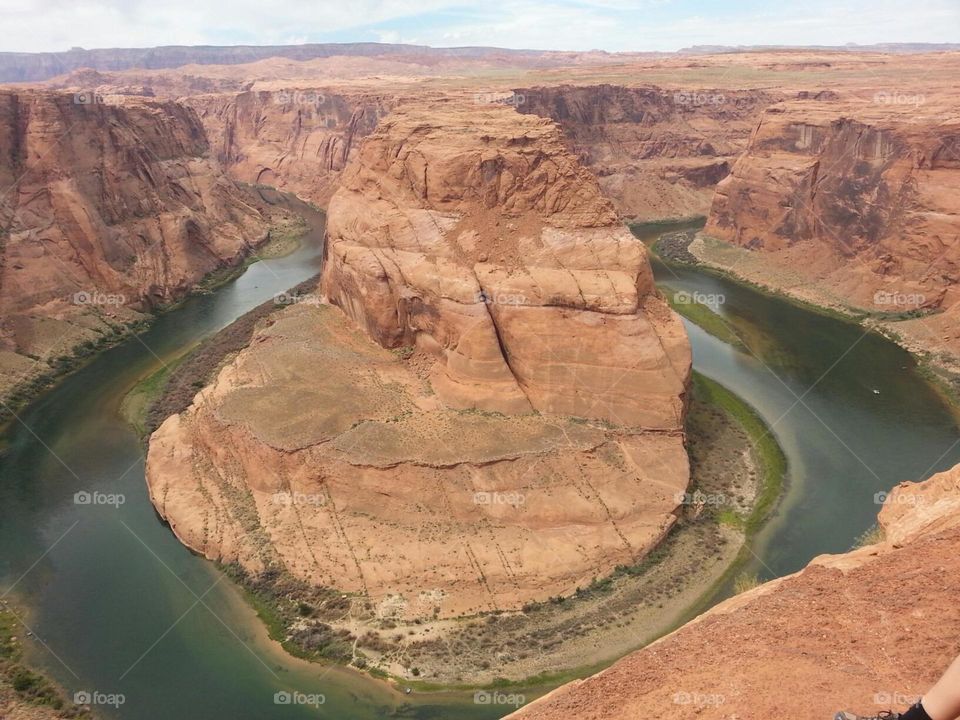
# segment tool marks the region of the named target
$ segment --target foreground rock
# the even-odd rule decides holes
[[[688,486],[688,468],[682,433],[691,358],[682,325],[656,294],[644,249],[620,223],[594,181],[568,154],[553,123],[504,109],[442,105],[398,110],[368,137],[330,205],[323,291],[337,307],[304,302],[281,311],[196,399],[190,410],[168,419],[151,438],[147,472],[152,500],[183,542],[210,558],[238,564],[252,574],[284,571],[312,583],[357,593],[358,616],[449,617],[493,610],[518,610],[525,603],[571,592],[619,565],[636,563],[676,521],[677,493]]]
[[[152,307],[180,297],[208,272],[237,262],[267,234],[261,214],[209,156],[204,133],[196,114],[176,103],[136,101],[123,105],[106,105],[87,95],[78,102],[74,95],[32,92],[0,92],[0,186],[7,188],[0,208],[0,371],[4,390],[47,367],[45,360],[68,354],[77,344],[93,342]]]
[[[843,555],[817,557],[804,571],[766,584],[722,603],[671,635],[627,657],[593,677],[564,686],[511,716],[523,720],[549,720],[570,717],[611,720],[646,717],[759,720],[772,717],[830,718],[839,709],[852,709],[868,716],[889,708],[903,709],[929,688],[957,653],[960,620],[955,611],[960,572],[960,466],[920,484],[903,483],[888,498],[878,520],[886,539]]]

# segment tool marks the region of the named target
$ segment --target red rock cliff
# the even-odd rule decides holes
[[[955,189],[960,185],[960,115],[950,99],[935,95],[922,104],[920,94],[913,105],[896,103],[880,92],[873,101],[795,100],[776,105],[766,111],[743,156],[737,161],[730,176],[718,185],[705,234],[751,251],[734,255],[706,246],[704,256],[756,282],[787,291],[812,302],[879,314],[908,348],[932,352],[949,368],[960,371],[960,289],[960,201]],[[906,313],[926,315],[913,320]]]
[[[260,183],[291,191],[324,207],[336,189],[340,174],[362,138],[371,132],[393,103],[381,95],[337,92],[322,88],[294,88],[270,91],[251,91],[238,94],[202,95],[188,98],[185,102],[196,109],[210,137],[216,157],[234,178],[249,183]]]
[[[18,364],[15,355],[45,356],[67,351],[99,324],[91,316],[123,315],[126,308],[146,309],[179,296],[210,271],[237,261],[267,232],[262,217],[209,155],[203,128],[194,112],[174,102],[133,101],[129,104],[77,103],[73,95],[42,92],[0,92],[0,184],[6,189],[0,208],[0,312],[4,360]]]
[[[620,214],[638,221],[707,214],[715,184],[727,175],[736,158],[744,149],[761,111],[779,97],[767,91],[729,90],[672,90],[656,87],[629,87],[601,84],[586,86],[537,87],[516,89],[513,101],[519,111],[554,119],[583,163],[597,175],[606,195],[612,198]]]

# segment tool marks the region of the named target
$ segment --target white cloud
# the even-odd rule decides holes
[[[351,0],[347,2],[289,0],[216,2],[197,0],[0,0],[0,50],[46,51],[82,47],[143,47],[174,44],[284,44],[292,42],[356,41],[411,42],[414,35],[421,43],[435,45],[497,45],[507,47],[543,49],[671,50],[694,44],[829,44],[885,42],[950,42],[960,38],[960,2],[953,0],[808,0],[804,3],[716,2],[712,12],[709,0],[492,0],[480,3],[463,0]],[[764,8],[749,13],[743,7]]]
[[[55,51],[77,46],[88,48],[105,47],[149,47],[159,45],[222,44],[284,44],[294,37],[314,42],[326,34],[393,20],[449,7],[451,0],[362,0],[306,2],[290,0],[214,2],[202,0],[160,0],[153,2],[138,0],[78,0],[71,2],[56,0],[0,0],[0,51]],[[371,40],[370,34],[357,40]]]

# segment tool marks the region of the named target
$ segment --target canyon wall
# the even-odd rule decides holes
[[[509,92],[501,83],[480,84],[474,79],[454,85],[448,80],[426,88],[409,77],[398,77],[395,87],[368,79],[338,80],[326,86],[309,82],[309,66],[279,65],[277,59],[248,68],[252,81],[224,68],[192,69],[165,72],[133,71],[111,74],[84,69],[49,82],[52,87],[97,93],[109,99],[138,95],[176,98],[198,111],[216,157],[235,179],[249,183],[263,183],[288,190],[324,207],[337,188],[340,174],[362,138],[372,132],[381,118],[399,104],[441,97],[475,105],[480,110],[491,104],[555,120],[562,128],[569,147],[600,180],[601,187],[623,218],[639,221],[706,216],[716,184],[725,177],[745,147],[763,109],[781,97],[775,90],[677,89],[600,84],[521,87]],[[331,79],[352,71],[348,68],[338,68]],[[332,73],[318,68],[315,75],[326,76]]]
[[[554,120],[562,127],[569,146],[595,175],[621,215],[634,221],[707,215],[715,185],[728,174],[735,159],[744,149],[761,110],[778,98],[765,91],[676,91],[653,87],[633,88],[609,85],[518,88],[511,93],[471,93],[460,90],[454,93],[482,108],[487,103]],[[323,206],[335,190],[348,156],[393,106],[426,94],[413,88],[395,95],[358,90],[293,87],[287,89],[189,97],[186,102],[198,110],[220,159],[235,178],[248,182],[262,182],[289,189]]]
[[[843,708],[870,717],[885,709],[903,710],[927,690],[959,652],[960,620],[955,610],[960,584],[960,466],[918,484],[904,483],[889,495],[878,519],[885,539],[843,555],[817,557],[804,571],[765,584],[718,605],[674,633],[627,657],[592,677],[565,685],[509,717],[519,720],[548,720],[575,717],[587,720],[631,720],[638,717],[762,720],[773,717],[829,718]]]
[[[682,429],[691,356],[682,324],[655,290],[644,247],[624,228],[592,177],[570,156],[554,123],[504,108],[442,103],[401,107],[379,124],[349,164],[329,208],[327,255],[320,289],[332,306],[309,294],[271,316],[251,342],[182,413],[168,418],[151,438],[146,470],[152,501],[184,543],[210,558],[238,565],[255,578],[291,575],[303,582],[355,593],[350,617],[366,622],[396,616],[426,620],[521,608],[526,603],[571,593],[620,564],[634,564],[662,539],[676,521],[677,497],[690,481]]]
[[[0,208],[0,343],[5,384],[22,373],[29,376],[45,365],[45,360],[67,353],[80,342],[92,342],[115,325],[138,317],[137,313],[182,296],[208,272],[237,262],[267,234],[261,214],[209,156],[204,130],[194,111],[172,102],[133,101],[122,105],[80,102],[71,94],[29,92],[0,92],[0,185],[5,189]]]
[[[746,151],[717,189],[705,234],[753,251],[754,258],[766,261],[749,278],[789,289],[792,285],[815,302],[853,307],[874,313],[944,311],[927,318],[898,324],[900,331],[913,335],[922,348],[960,350],[960,323],[956,323],[960,264],[960,199],[955,191],[960,184],[960,115],[953,104],[931,101],[913,104],[804,99],[774,105],[764,113]],[[747,257],[736,269],[744,272],[752,261]]]
[[[202,95],[185,98],[184,103],[196,109],[210,139],[214,155],[232,177],[243,182],[265,184],[293,192],[304,199],[325,207],[336,188],[340,174],[362,138],[375,128],[379,120],[395,102],[382,94],[331,90],[324,88],[287,88],[277,90],[251,91],[235,94]]]
[[[585,86],[525,87],[513,91],[518,111],[550,118],[559,123],[568,141],[583,163],[599,177],[601,186],[625,218],[642,221],[707,215],[715,185],[729,173],[732,164],[744,149],[763,109],[780,98],[774,92],[758,90],[672,90],[656,87],[630,87],[602,84]]]

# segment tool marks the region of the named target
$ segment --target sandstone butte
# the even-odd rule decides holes
[[[928,688],[956,655],[960,621],[956,600],[960,587],[960,469],[959,465],[922,483],[903,483],[889,495],[878,519],[885,539],[846,554],[820,556],[801,572],[769,582],[719,604],[672,634],[628,656],[597,675],[563,686],[508,717],[518,720],[559,720],[574,717],[586,720],[632,720],[637,717],[761,720],[772,718],[831,718],[838,709],[851,709],[870,716],[891,708],[902,710]]]
[[[380,609],[410,617],[449,617],[482,611],[519,609],[526,602],[566,593],[644,555],[675,523],[676,496],[689,482],[682,427],[691,359],[684,328],[655,289],[645,249],[627,230],[589,172],[570,154],[555,123],[504,107],[453,103],[404,104],[377,125],[347,167],[329,207],[326,258],[320,289],[330,304],[303,302],[275,313],[184,413],[168,418],[151,438],[146,470],[152,500],[182,542],[213,560],[238,563],[252,573],[279,567],[311,583],[356,593]]]
[[[77,103],[69,93],[0,90],[0,186],[6,189],[0,209],[0,393],[39,372],[47,359],[70,353],[73,347],[137,317],[137,313],[181,296],[210,271],[239,261],[268,232],[262,216],[209,155],[203,128],[196,114],[181,104],[134,99],[120,105]]]

